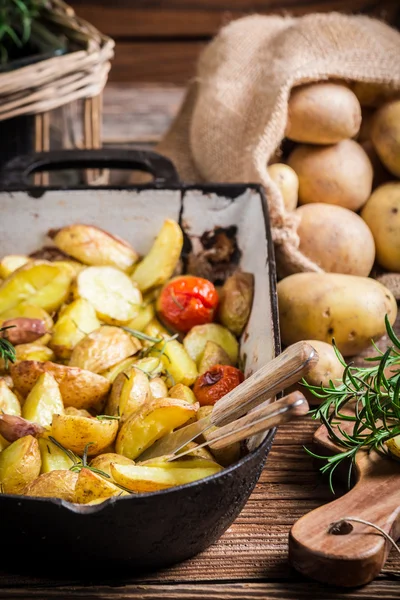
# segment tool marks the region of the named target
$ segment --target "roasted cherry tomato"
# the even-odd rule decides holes
[[[202,278],[188,275],[175,278],[164,286],[159,296],[157,303],[157,310],[161,318],[167,326],[184,333],[189,331],[193,326],[200,325],[212,322],[218,302],[218,295],[214,286],[211,282]]]
[[[198,377],[194,385],[193,390],[197,400],[202,405],[213,405],[221,398],[241,383],[244,379],[243,373],[237,368],[230,366],[217,364],[203,374]]]

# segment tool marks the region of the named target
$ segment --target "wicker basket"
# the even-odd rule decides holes
[[[49,7],[44,10],[41,21],[55,33],[64,35],[68,39],[69,52],[16,70],[0,74],[0,121],[26,115],[35,115],[35,147],[31,150],[40,151],[50,150],[50,123],[53,110],[83,100],[82,121],[82,141],[78,146],[88,149],[101,147],[102,94],[110,68],[110,62],[114,53],[114,41],[99,32],[91,25],[77,16],[72,8],[60,0],[50,0]],[[88,184],[98,178],[98,173],[91,171],[87,173]],[[37,174],[36,183],[46,184],[46,174]]]

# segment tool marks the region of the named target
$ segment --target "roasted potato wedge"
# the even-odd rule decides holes
[[[39,307],[49,312],[57,310],[68,297],[72,277],[70,272],[63,268],[44,261],[32,261],[13,272],[3,283],[0,287],[0,315],[23,303]]]
[[[44,362],[53,360],[54,356],[54,352],[48,347],[36,342],[36,343],[25,344],[21,344],[16,347],[16,357],[17,361],[35,361]]]
[[[135,361],[134,364],[135,368],[140,370],[147,374],[151,377],[155,377],[161,375],[164,370],[164,364],[159,356],[147,356],[149,357],[142,358]]]
[[[200,456],[186,455],[180,458],[170,461],[171,455],[167,456],[162,456],[137,463],[138,466],[159,467],[167,469],[196,468],[214,468],[219,467],[219,470],[222,470],[222,467],[216,463],[213,457],[207,458]]]
[[[0,434],[6,441],[11,443],[23,437],[31,435],[36,438],[46,434],[46,429],[40,424],[31,422],[20,416],[17,416],[4,413],[0,413]]]
[[[400,458],[400,435],[393,437],[385,442],[387,447],[391,453],[391,454],[397,458]]]
[[[69,363],[70,365],[98,373],[107,369],[127,358],[139,352],[142,346],[139,340],[121,328],[113,326],[103,326],[84,337],[73,349]]]
[[[72,406],[76,408],[88,408],[97,406],[103,402],[109,392],[111,385],[109,381],[100,375],[75,367],[71,367],[58,364],[52,362],[22,361],[11,366],[11,374],[15,388],[24,398],[28,395],[40,375],[45,372],[51,373],[58,383],[65,407]]]
[[[42,320],[23,317],[16,317],[18,318],[8,319],[2,323],[2,327],[9,328],[2,332],[2,336],[15,346],[22,344],[37,343],[47,332],[46,323]]]
[[[12,319],[21,318],[37,319],[43,321],[47,332],[50,332],[53,328],[54,323],[52,318],[45,310],[40,307],[24,303],[10,309],[1,314],[0,321],[1,326],[4,326],[4,321]],[[36,341],[37,344],[47,344],[51,337],[50,333],[47,333]]]
[[[165,283],[172,275],[177,265],[182,250],[183,242],[183,236],[182,231],[178,223],[172,220],[168,219],[164,223],[152,247],[148,253],[135,269],[132,276],[133,281],[135,281],[142,292],[159,286]]]
[[[154,302],[148,302],[145,295],[144,296],[142,305],[139,306],[137,314],[127,325],[130,328],[139,331],[143,331],[146,327],[152,320],[155,316],[155,306]]]
[[[218,364],[223,365],[232,365],[232,362],[227,353],[223,348],[216,343],[210,340],[206,344],[202,355],[201,356],[199,364],[199,375],[203,374],[214,366]]]
[[[191,451],[190,456],[194,457],[203,458],[209,460],[215,461],[215,459],[211,452],[205,447],[199,447],[197,443],[193,442],[189,442],[187,445],[182,448],[182,452],[190,449]]]
[[[130,459],[124,456],[114,453],[110,452],[99,455],[92,459],[89,466],[102,471],[111,477],[112,481],[111,471],[110,467],[112,463],[116,464],[125,465],[134,465],[135,463]]]
[[[185,349],[189,356],[197,363],[200,359],[204,351],[207,342],[212,341],[221,346],[228,355],[232,363],[236,365],[238,358],[239,344],[233,334],[226,328],[219,324],[211,323],[209,324],[194,326],[185,337],[183,343]]]
[[[24,488],[39,476],[41,465],[41,458],[37,439],[29,435],[18,439],[0,453],[0,483],[2,487],[3,493],[15,494],[19,494],[23,493]]]
[[[60,311],[58,319],[53,329],[50,346],[54,351],[57,357],[64,359],[69,359],[74,348],[85,336],[100,328],[101,324],[96,315],[96,312],[92,305],[85,299],[78,299],[66,306]]]
[[[54,414],[61,414],[65,411],[59,387],[52,373],[44,372],[37,380],[30,392],[22,408],[22,416],[27,420],[38,423],[43,426],[47,427],[51,425]]]
[[[187,422],[197,411],[199,405],[193,405],[183,401],[167,398],[168,399],[156,400],[143,406],[143,408],[133,413],[122,426],[118,434],[116,442],[116,452],[134,460],[157,440]]]
[[[151,397],[151,391],[148,376],[140,370],[133,367],[128,373],[120,373],[113,384],[111,392],[105,409],[105,413],[112,416],[119,416],[122,423],[134,412],[150,401]]]
[[[93,266],[108,266],[115,267],[128,273],[139,257],[133,248],[125,241],[97,227],[80,224],[75,224],[63,228],[56,232],[53,238],[55,245],[61,250],[86,265]]]
[[[220,449],[213,449],[211,445],[209,449],[216,460],[220,464],[226,467],[240,459],[241,451],[240,442],[237,442],[230,445]],[[213,408],[212,406],[201,406],[196,415],[198,420],[207,417],[212,412]],[[203,441],[207,441],[211,432],[215,431],[218,427],[213,427],[202,433]]]
[[[132,466],[111,464],[111,473],[115,481],[133,492],[140,493],[152,492],[172,487],[189,483],[209,476],[219,472],[222,468],[216,463],[211,462],[210,466],[198,468],[178,468],[152,467],[137,465]]]
[[[65,259],[67,260],[63,260],[53,261],[53,262],[56,266],[60,266],[70,271],[74,279],[84,268],[85,270],[86,266],[76,261],[72,260],[69,260]]]
[[[79,474],[75,489],[74,498],[74,503],[83,504],[93,503],[93,501],[101,499],[103,500],[110,497],[127,495],[128,494],[109,480],[96,473],[95,473],[88,469],[83,468]]]
[[[68,470],[53,470],[49,472],[43,473],[31,483],[26,486],[23,492],[24,496],[39,497],[44,497],[59,498],[71,502],[74,500],[74,493],[78,478],[78,474]]]
[[[98,318],[108,324],[115,325],[126,324],[137,316],[142,300],[142,296],[139,290],[128,276],[114,267],[89,267],[77,275],[73,288],[75,298],[83,298],[90,302],[96,311]],[[0,300],[1,298],[1,286],[0,288]]]
[[[0,278],[5,279],[11,275],[15,271],[26,264],[32,260],[29,257],[24,255],[9,255],[2,258],[0,262]]]
[[[101,372],[100,375],[101,375],[110,381],[112,384],[120,373],[128,373],[135,362],[137,362],[137,358],[133,357],[129,357],[117,363],[111,367]]]
[[[0,412],[16,416],[21,416],[21,406],[19,400],[7,384],[4,379],[0,379]]]
[[[168,397],[168,389],[166,384],[164,380],[160,377],[155,377],[149,381],[151,396],[155,399],[159,399]]]
[[[82,416],[90,418],[92,417],[91,413],[85,409],[79,409],[72,406],[65,408],[64,413],[65,414],[67,414],[77,416]]]
[[[61,445],[79,455],[82,455],[86,447],[88,456],[93,456],[101,453],[113,442],[117,434],[118,428],[118,420],[91,418],[75,415],[58,414],[53,416],[52,427],[51,431],[52,435]]]
[[[234,335],[239,336],[241,335],[248,321],[251,311],[254,293],[254,274],[238,271],[227,279],[222,289],[218,311],[219,318],[222,324],[231,331]]]
[[[67,454],[67,453],[49,439],[44,437],[38,439],[42,465],[41,466],[41,473],[47,473],[53,471],[68,470],[74,463],[72,459]]]
[[[170,388],[169,393],[169,397],[177,399],[182,400],[190,404],[194,404],[197,402],[194,394],[192,390],[187,386],[181,383],[180,383]]]

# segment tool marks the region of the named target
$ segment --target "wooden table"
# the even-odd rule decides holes
[[[343,598],[350,600],[394,600],[400,598],[400,557],[392,552],[382,574],[371,585],[355,590],[333,589],[303,578],[290,567],[287,560],[288,531],[297,518],[332,498],[326,481],[322,479],[312,460],[303,450],[303,445],[310,445],[316,424],[308,418],[281,428],[277,435],[258,485],[240,516],[219,541],[199,556],[175,567],[149,575],[133,578],[113,579],[111,573],[89,573],[85,583],[74,579],[72,564],[69,580],[57,580],[39,575],[35,577],[17,576],[0,573],[0,599],[33,599],[47,600],[51,598],[97,600],[159,599],[166,600],[182,599],[229,600],[272,599],[299,600],[312,598],[327,600]],[[183,94],[182,88],[130,87],[126,86],[109,86],[105,95],[105,118],[104,135],[106,143],[130,145],[135,142],[148,148],[162,135],[176,111]],[[29,559],[22,554],[15,559],[22,564]],[[8,544],[3,539],[2,548],[5,552]],[[125,178],[118,173],[118,180]]]

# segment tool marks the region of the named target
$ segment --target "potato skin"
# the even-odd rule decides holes
[[[375,115],[373,122],[371,133],[371,138],[379,157],[386,168],[396,177],[400,177],[400,100],[396,100],[388,103],[381,107]]]
[[[59,498],[67,501],[72,502],[74,498],[74,491],[78,478],[78,474],[68,470],[54,470],[43,474],[42,474],[25,488],[23,491],[24,496]]]
[[[397,314],[397,304],[391,292],[377,281],[368,278],[332,273],[298,273],[285,278],[279,282],[277,288],[278,292],[280,321],[282,342],[286,345],[305,339],[314,339],[330,343],[333,337],[341,353],[346,357],[359,353],[370,344],[371,339],[377,339],[386,333],[384,318],[387,313],[389,320],[393,325]]]
[[[102,420],[75,415],[58,415],[53,416],[52,429],[52,436],[66,448],[71,450],[79,455],[83,453],[87,444],[91,444],[87,450],[88,456],[93,456],[102,452],[113,442],[117,434],[118,428],[118,421],[114,420]]]
[[[269,176],[278,187],[282,195],[285,208],[288,211],[292,211],[296,208],[298,201],[298,195],[299,183],[298,178],[294,170],[286,164],[279,163],[275,163],[267,167]]]
[[[361,216],[364,220],[372,232],[375,241],[376,247],[377,260],[381,266],[390,271],[400,272],[400,182],[391,182],[383,185],[375,190],[361,212]]]
[[[320,82],[297,87],[292,91],[288,106],[288,121],[286,129],[286,137],[297,142],[316,144],[332,144],[355,136],[359,130],[361,123],[361,106],[356,96],[347,86],[331,82]]]
[[[324,147],[305,145],[299,145],[289,156],[288,163],[295,171],[299,178],[299,204],[303,204],[320,202],[342,206],[357,212],[365,203],[371,194],[373,177],[373,171],[371,163],[366,153],[361,146],[352,140],[343,140],[337,144]]]
[[[373,266],[375,257],[375,245],[373,236],[369,228],[357,214],[343,207],[319,203],[302,205],[294,213],[300,217],[300,222],[297,230],[300,240],[300,251],[327,272],[331,272],[364,276],[368,276]]]
[[[17,440],[0,453],[0,481],[2,485],[3,492],[7,494],[19,494],[23,493],[24,488],[39,476],[41,465],[41,457],[37,439],[30,435],[28,435]]]
[[[304,340],[309,344],[318,352],[318,362],[307,374],[304,378],[310,385],[319,386],[329,386],[329,382],[332,380],[334,384],[339,383],[342,379],[344,368],[337,357],[334,349],[332,345],[318,340]],[[305,395],[310,404],[321,404],[321,399],[315,396],[302,385],[295,386]]]

